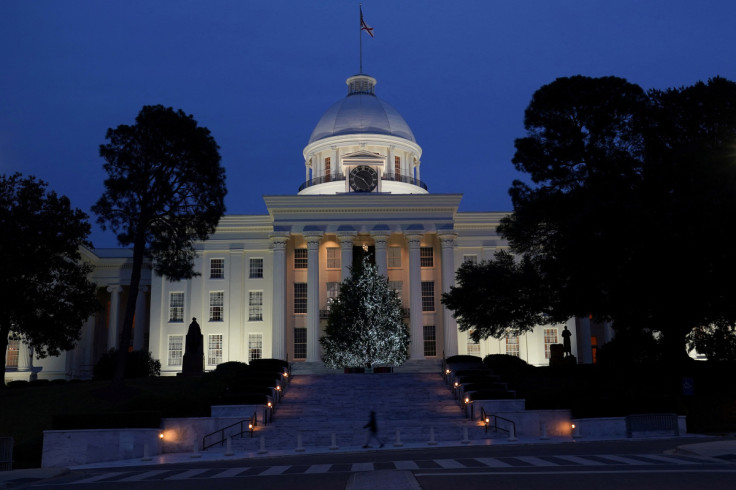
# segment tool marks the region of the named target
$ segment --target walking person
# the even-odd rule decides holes
[[[366,441],[362,448],[367,448],[371,446],[369,444],[374,437],[378,442],[381,448],[384,446],[384,442],[378,437],[378,431],[376,419],[374,411],[371,411],[369,420],[367,424],[362,428],[367,428],[369,429],[366,435]]]

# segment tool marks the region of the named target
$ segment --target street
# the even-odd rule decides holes
[[[703,440],[678,438],[663,440],[631,440],[608,442],[578,442],[555,444],[515,445],[367,450],[355,453],[328,453],[220,461],[165,465],[76,470],[55,479],[30,484],[25,488],[155,489],[166,488],[193,489],[208,485],[223,489],[248,487],[254,489],[281,488],[330,489],[401,488],[446,489],[450,486],[466,489],[483,488],[567,488],[638,489],[707,488],[711,490],[734,487],[733,480],[736,476],[736,465],[728,461],[670,452],[679,445]]]

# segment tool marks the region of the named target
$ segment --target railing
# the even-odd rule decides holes
[[[204,436],[202,442],[202,450],[205,450],[218,444],[223,445],[227,438],[228,437],[233,437],[242,436],[246,431],[250,433],[251,439],[253,436],[254,429],[257,425],[257,416],[255,412],[250,419],[240,421],[220,429]],[[240,432],[229,434],[226,438],[225,431],[237,426],[239,426]],[[219,434],[220,438],[214,442],[207,444],[207,440],[209,437],[218,435]],[[244,429],[244,424],[247,424],[247,429]]]
[[[515,424],[512,420],[485,412],[484,408],[481,406],[481,419],[484,424],[486,434],[491,426],[495,432],[501,430],[509,434],[516,434]],[[511,430],[505,428],[498,425],[498,421],[499,419],[511,425]],[[491,425],[491,421],[493,422]]]
[[[640,414],[630,415],[626,417],[626,427],[627,437],[631,438],[634,432],[659,431],[672,431],[675,436],[679,436],[679,426],[677,414],[673,414],[667,413],[663,414]]]
[[[381,176],[381,180],[386,181],[393,181],[406,183],[418,186],[425,190],[428,190],[426,183],[412,176],[388,173]],[[346,176],[342,174],[336,175],[314,177],[300,185],[298,191],[300,192],[305,189],[312,186],[330,182],[344,181],[346,180]]]

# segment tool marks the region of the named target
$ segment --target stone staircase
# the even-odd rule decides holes
[[[257,451],[262,435],[267,450],[295,450],[299,434],[304,447],[329,447],[333,445],[332,434],[338,447],[359,447],[364,444],[366,432],[363,426],[367,423],[371,409],[376,412],[380,437],[392,448],[396,442],[396,431],[400,430],[400,443],[428,443],[432,428],[436,442],[450,441],[459,442],[464,438],[464,428],[467,427],[469,439],[487,439],[483,425],[466,421],[460,407],[437,370],[433,373],[294,374],[285,396],[277,407],[272,423],[266,426],[258,426],[253,438],[233,439],[232,450]]]

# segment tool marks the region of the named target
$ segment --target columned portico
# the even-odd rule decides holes
[[[388,277],[387,262],[387,248],[389,236],[381,234],[377,234],[373,235],[375,251],[375,258],[377,270],[379,274],[385,277]]]
[[[307,362],[316,362],[321,360],[319,341],[320,336],[319,297],[319,246],[322,236],[321,234],[318,235],[306,235],[308,253],[307,292]]]
[[[283,235],[274,235],[270,237],[273,251],[273,291],[272,314],[272,357],[278,359],[286,360],[286,333],[285,310],[284,306],[286,301],[286,246],[288,237]]]
[[[120,294],[122,291],[122,287],[118,285],[112,285],[107,287],[107,291],[111,293],[110,298],[110,306],[108,322],[108,335],[107,348],[118,348],[118,334],[119,312]]]
[[[353,250],[354,240],[357,234],[354,232],[350,234],[341,234],[337,236],[339,242],[341,246],[341,281],[344,281],[350,277],[350,269],[353,259]]]
[[[456,236],[453,234],[449,235],[440,235],[440,239],[442,259],[441,263],[442,287],[442,292],[449,292],[454,283],[455,268],[454,263],[454,254],[455,240]],[[447,357],[458,354],[457,329],[457,325],[450,310],[446,308],[442,308],[443,314],[444,336],[444,355]]]
[[[421,242],[421,235],[407,235],[409,251],[410,298],[410,330],[411,336],[410,359],[423,359],[423,320],[421,290],[420,252]]]

